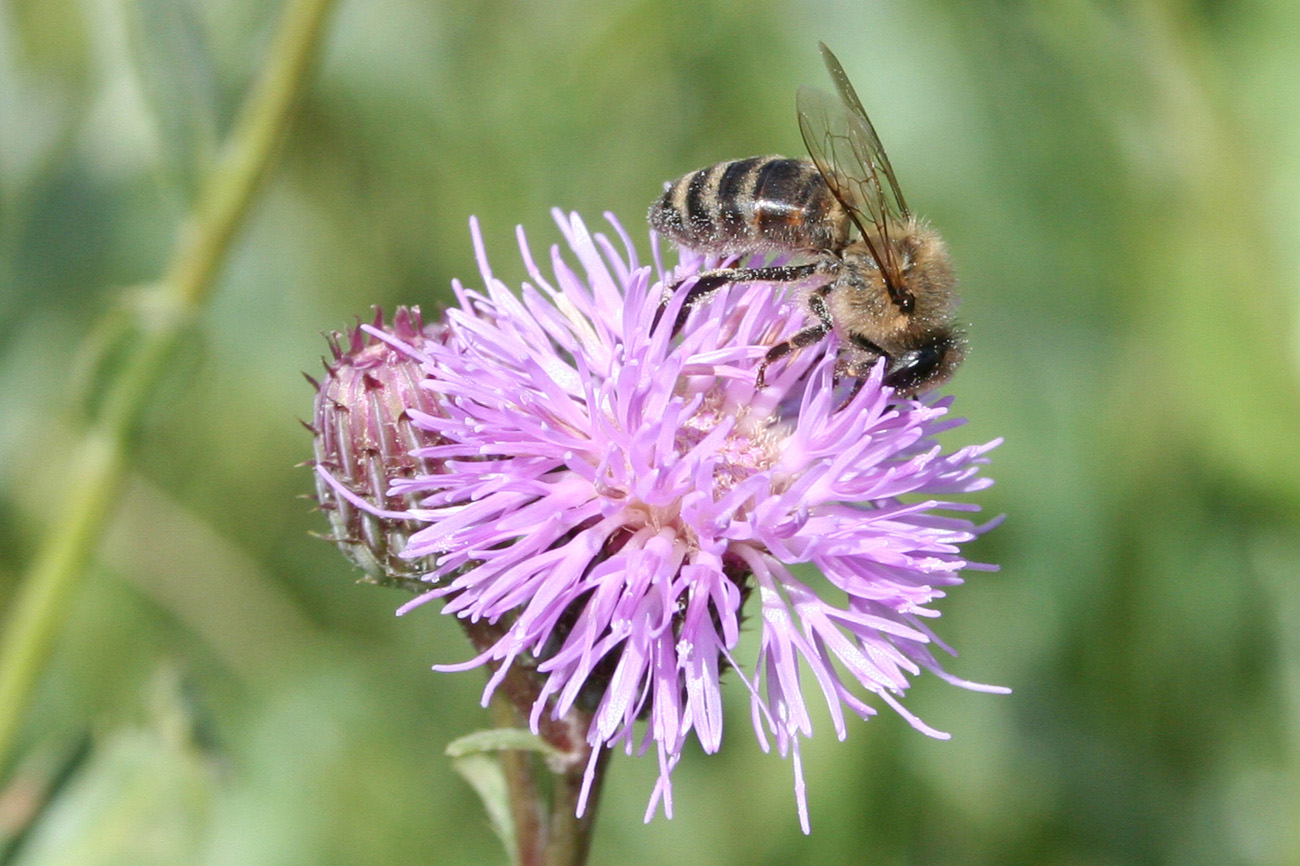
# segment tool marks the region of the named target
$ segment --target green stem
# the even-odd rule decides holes
[[[549,834],[546,866],[584,866],[589,853],[605,770],[611,752],[603,747],[598,757],[591,788],[583,817],[576,817],[576,810],[587,764],[586,760],[577,760],[564,772],[555,776],[552,803],[551,826]]]
[[[499,756],[507,783],[510,809],[513,822],[514,838],[513,863],[517,866],[540,866],[544,863],[546,838],[543,821],[544,802],[536,784],[535,771],[538,763],[531,753],[518,750],[503,750]],[[526,728],[526,719],[502,692],[493,696],[491,704],[493,723],[500,728]]]
[[[265,176],[317,54],[324,26],[335,0],[288,0],[263,73],[249,94],[215,166],[201,186],[193,210],[182,225],[159,289],[163,307],[176,313],[158,320],[138,321],[140,339],[118,375],[108,384],[101,410],[76,448],[66,489],[74,491],[72,501],[59,511],[57,522],[52,522],[12,603],[0,642],[0,772],[8,767],[11,749],[37,680],[53,648],[80,577],[86,569],[125,481],[132,433],[185,327],[211,292],[217,272]]]
[[[584,866],[589,854],[597,808],[610,751],[604,748],[598,757],[584,815],[575,816],[591,748],[585,738],[592,719],[589,713],[574,707],[560,720],[543,713],[538,726],[539,736],[565,758],[562,767],[550,767],[549,804],[538,786],[539,763],[534,755],[518,751],[504,750],[501,755],[515,827],[514,862],[520,866]],[[493,720],[500,727],[526,727],[532,706],[537,699],[542,679],[535,673],[516,663],[507,670],[492,698]],[[464,621],[463,627],[478,652],[485,652],[501,638],[506,626],[479,621]]]

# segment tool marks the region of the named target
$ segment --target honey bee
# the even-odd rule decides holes
[[[840,342],[836,374],[863,379],[880,359],[886,359],[885,384],[908,397],[942,384],[953,374],[966,353],[963,335],[953,324],[955,279],[947,250],[939,235],[910,212],[881,142],[841,64],[825,43],[818,44],[837,94],[805,86],[798,90],[796,104],[800,130],[812,160],[767,156],[723,162],[694,171],[670,183],[648,213],[652,228],[687,249],[725,256],[779,253],[810,261],[777,267],[725,267],[702,272],[687,292],[675,329],[681,329],[692,305],[728,283],[758,281],[785,282],[806,281],[809,325],[768,350],[757,375],[757,387],[763,388],[767,366],[792,352],[818,343],[834,331]]]

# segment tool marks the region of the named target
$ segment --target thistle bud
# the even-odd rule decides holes
[[[350,560],[366,573],[362,581],[420,592],[430,588],[420,578],[432,569],[433,556],[406,560],[400,556],[411,535],[423,525],[415,520],[386,517],[418,507],[418,497],[389,495],[393,481],[440,472],[436,461],[411,455],[413,450],[441,444],[436,434],[412,425],[409,410],[440,415],[439,396],[419,384],[426,374],[415,355],[431,342],[443,342],[446,329],[440,324],[425,325],[418,308],[401,307],[387,326],[378,310],[371,326],[415,351],[403,351],[357,326],[346,333],[334,332],[328,336],[332,359],[325,359],[326,375],[321,383],[307,377],[316,388],[313,425],[317,496],[320,508],[330,517],[330,538]]]

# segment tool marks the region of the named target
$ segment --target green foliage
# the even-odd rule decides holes
[[[88,757],[42,806],[12,862],[17,866],[145,866],[193,862],[204,840],[216,790],[217,768],[198,743],[192,707],[187,706],[174,671],[164,671],[154,680],[151,718],[146,726],[126,726],[97,739]],[[36,789],[31,777],[20,780]]]
[[[508,856],[516,850],[516,834],[509,808],[509,794],[506,776],[499,761],[481,752],[474,752],[458,756],[453,765],[457,772],[473,789],[480,799],[489,822]]]
[[[199,18],[197,5],[185,0],[132,0],[123,3],[133,70],[139,78],[140,92],[145,101],[168,185],[181,188],[191,200],[197,189],[199,180],[210,166],[218,132],[217,111],[218,95],[203,23]]]
[[[29,756],[97,731],[91,750],[42,817],[79,834],[177,840],[188,856],[130,862],[268,863],[502,863],[482,808],[442,750],[484,723],[479,674],[430,674],[427,666],[471,655],[456,625],[428,607],[394,622],[401,595],[358,585],[306,500],[310,393],[299,377],[326,350],[318,333],[403,302],[438,309],[454,276],[478,285],[465,220],[480,216],[497,276],[518,283],[514,224],[540,246],[559,240],[547,210],[613,211],[635,235],[663,181],[720,158],[802,150],[792,104],[798,83],[822,84],[817,39],[835,48],[877,124],[911,204],[944,232],[959,267],[973,352],[951,386],[970,441],[1002,436],[984,506],[1009,518],[972,553],[1003,568],[951,593],[936,631],[963,654],[949,666],[957,675],[1014,687],[1009,698],[967,693],[922,677],[907,704],[954,740],[931,742],[885,712],[838,743],[825,716],[804,751],[814,835],[799,835],[788,764],[757,749],[742,684],[729,678],[728,734],[719,756],[688,751],[676,773],[675,819],[641,822],[657,769],[653,756],[612,762],[592,863],[680,864],[684,850],[715,864],[1182,864],[1276,866],[1300,860],[1300,713],[1300,416],[1296,200],[1300,200],[1300,63],[1292,43],[1300,12],[1286,0],[1241,4],[1053,2],[767,3],[444,4],[364,0],[340,5],[320,68],[270,183],[146,423],[131,484],[22,734]],[[191,191],[265,53],[269,14],[260,3],[11,3],[0,8],[0,534],[0,592],[5,607],[39,533],[78,482],[63,471],[88,399],[80,391],[114,308],[161,272]],[[138,725],[143,686],[167,660],[180,660],[202,697],[213,751]],[[56,825],[29,834],[14,862],[61,862],[43,846]]]

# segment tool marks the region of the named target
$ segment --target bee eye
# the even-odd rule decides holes
[[[930,383],[936,376],[942,372],[954,343],[951,339],[939,339],[917,349],[911,350],[893,357],[883,383],[906,395]]]

